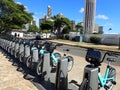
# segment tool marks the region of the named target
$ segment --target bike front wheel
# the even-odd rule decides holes
[[[32,62],[32,59],[30,55],[26,60],[26,65],[29,69]]]
[[[52,63],[52,66],[56,67],[58,62],[58,58],[59,60],[61,58],[61,54],[59,53],[54,53],[54,57],[56,58],[53,59],[51,65]],[[55,62],[55,60],[56,60],[56,61]]]
[[[41,75],[42,71],[42,61],[43,60],[39,61],[36,67],[36,71],[37,75]]]

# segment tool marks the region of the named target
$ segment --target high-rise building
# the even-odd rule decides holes
[[[98,33],[99,31],[99,25],[95,23],[94,24],[94,29],[92,33]]]
[[[72,20],[71,23],[71,30],[75,30],[75,20]]]
[[[104,26],[99,26],[99,32],[103,32],[104,34],[103,27]]]
[[[56,17],[64,18],[65,17],[62,13],[60,13],[56,15],[58,16]]]
[[[36,21],[34,19],[32,22],[32,25],[36,25]]]
[[[50,19],[52,15],[52,10],[51,6],[48,5],[47,9],[48,9],[47,17],[48,16]]]
[[[94,21],[96,6],[96,0],[85,0],[84,14],[84,30],[83,28],[84,32],[85,33],[89,34],[94,32]]]

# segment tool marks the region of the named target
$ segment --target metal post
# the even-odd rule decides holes
[[[28,56],[29,58],[30,54],[30,47],[28,46],[29,47],[25,47],[25,51],[23,63],[26,64],[26,60]]]
[[[32,51],[32,62],[33,64],[29,67],[32,69],[36,69],[37,64],[39,59],[38,53],[38,49],[36,49]]]
[[[14,54],[15,58],[17,58],[17,54],[19,49],[19,44],[17,42],[15,45],[15,53]]]
[[[38,61],[38,49],[36,49],[32,51],[33,53],[33,57],[32,55],[33,59],[32,57],[33,60],[32,61],[37,63]]]
[[[30,55],[30,47],[28,46],[29,47],[25,47],[25,57],[31,56]]]
[[[87,65],[84,69],[84,75],[83,79],[87,77],[88,81],[89,80],[88,84],[89,82],[88,86],[89,84],[90,89],[88,90],[98,90],[98,68],[95,68],[90,65]]]
[[[11,54],[11,55],[15,55],[14,54],[15,42],[12,42]]]
[[[44,56],[43,62],[42,75],[45,81],[50,81],[50,73],[51,69],[50,62],[50,53],[45,53]]]
[[[19,54],[22,54],[20,53],[24,52],[24,45],[22,43],[20,46]]]
[[[118,48],[120,51],[120,36],[119,39],[119,44]]]
[[[58,62],[56,76],[56,90],[67,90],[68,88],[68,71],[67,73],[68,69],[67,71],[68,59],[66,58],[61,58]]]

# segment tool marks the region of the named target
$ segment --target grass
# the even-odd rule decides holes
[[[50,41],[58,43],[62,43],[74,46],[77,46],[87,48],[91,48],[103,50],[108,51],[115,51],[120,52],[120,50],[117,49],[120,47],[113,45],[106,45],[96,44],[83,42],[77,42],[66,40],[58,39],[54,39],[56,40],[50,40]]]

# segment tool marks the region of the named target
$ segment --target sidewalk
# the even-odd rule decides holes
[[[17,71],[16,69],[18,69],[16,67],[12,65],[12,62],[9,62],[7,58],[0,52],[0,90],[38,90],[30,81],[26,80],[23,78],[23,74],[22,73]]]
[[[72,55],[74,58],[74,65],[72,69],[68,74],[68,78],[69,82],[72,80],[74,80],[78,82],[77,84],[79,84],[79,86],[83,78],[84,68],[87,64],[90,64],[86,62],[84,58],[78,56],[74,56]],[[110,65],[115,68],[117,72],[116,73],[116,82],[117,82],[116,86],[113,87],[113,90],[120,90],[120,67],[118,66]],[[106,63],[102,63],[101,67],[100,65],[101,71],[102,76],[104,76],[104,72],[105,74],[107,64]],[[102,88],[102,89],[99,90],[106,90]],[[64,54],[62,52],[59,53]]]
[[[66,40],[62,40],[60,39],[56,40],[58,39],[54,40],[49,40],[49,41],[57,43],[66,44],[66,45],[79,46],[85,48],[93,48],[102,50],[115,51],[120,52],[120,50],[118,50],[118,46],[110,45],[105,45],[95,44],[82,42],[77,42]]]

